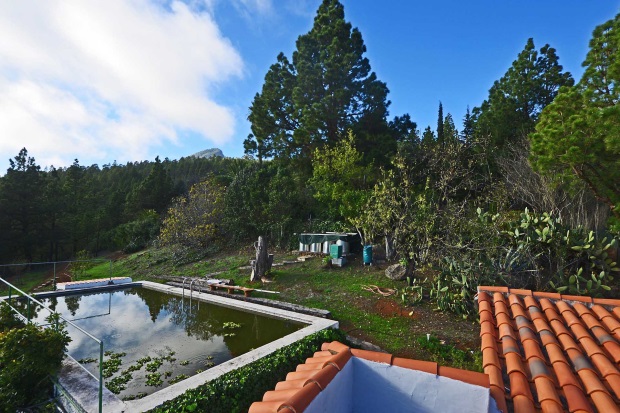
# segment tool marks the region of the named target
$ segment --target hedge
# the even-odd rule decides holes
[[[252,403],[261,400],[265,392],[273,389],[278,381],[284,380],[287,374],[295,369],[297,365],[302,363],[315,352],[319,350],[322,343],[336,340],[342,342],[346,340],[343,332],[335,329],[326,329],[310,335],[299,341],[280,349],[269,355],[223,375],[196,388],[190,390],[150,411],[157,413],[199,412],[212,413],[235,413],[246,412]]]

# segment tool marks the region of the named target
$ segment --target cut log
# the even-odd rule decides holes
[[[256,251],[256,259],[251,262],[252,268],[252,272],[251,276],[250,281],[260,281],[266,274],[271,268],[273,261],[273,254],[268,254],[267,247],[267,243],[265,237],[259,235],[258,241],[254,244]]]

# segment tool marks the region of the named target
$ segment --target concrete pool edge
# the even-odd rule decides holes
[[[223,306],[261,314],[267,316],[299,322],[309,325],[297,331],[205,371],[150,395],[138,400],[125,402],[126,412],[144,412],[152,409],[162,404],[166,401],[179,396],[189,389],[195,388],[228,372],[243,366],[272,353],[281,348],[294,343],[313,333],[329,328],[338,328],[338,321],[332,320],[246,302],[204,293],[194,292],[192,297],[201,301]],[[182,288],[145,281],[139,282],[144,287],[180,296],[184,295]]]

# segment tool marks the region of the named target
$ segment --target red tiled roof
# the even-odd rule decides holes
[[[515,412],[590,412],[609,413],[620,412],[620,300],[601,299],[513,289],[505,287],[482,287],[478,288],[478,305],[479,309],[484,371],[490,378],[491,391],[501,411],[508,412],[507,403],[512,405]]]
[[[335,341],[330,343],[323,343],[321,351],[317,352],[303,364],[298,365],[295,372],[288,373],[285,381],[278,382],[274,391],[266,392],[262,401],[253,403],[248,413],[302,413],[310,404],[318,394],[326,388],[352,357],[356,357],[376,362],[424,372],[446,377],[475,385],[489,388],[489,378],[486,374],[440,366],[433,362],[399,358],[387,353],[353,349],[339,342]]]

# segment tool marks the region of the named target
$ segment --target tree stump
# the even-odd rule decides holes
[[[251,282],[260,281],[266,274],[271,268],[273,261],[273,254],[268,254],[267,247],[267,242],[263,236],[259,236],[258,241],[254,245],[256,252],[256,259],[251,261],[252,271],[250,279]]]

